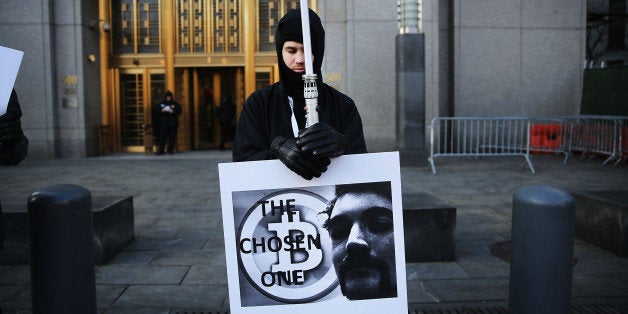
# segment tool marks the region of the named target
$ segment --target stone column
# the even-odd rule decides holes
[[[52,23],[50,40],[54,51],[54,57],[51,61],[51,65],[54,70],[53,75],[54,89],[56,97],[51,114],[54,118],[55,140],[55,157],[64,158],[81,158],[97,155],[97,133],[101,120],[100,81],[100,71],[99,60],[95,57],[100,50],[99,45],[101,22],[98,17],[98,3],[93,1],[84,1],[58,0],[50,3],[52,12],[51,19]]]
[[[396,37],[396,144],[400,154],[401,166],[420,166],[427,165],[427,154],[425,146],[425,37],[421,30],[421,0],[400,0],[398,4],[399,8],[399,33]]]

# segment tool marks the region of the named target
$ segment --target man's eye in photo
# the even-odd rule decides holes
[[[330,238],[331,236],[332,240],[342,240],[348,238],[350,230],[350,226],[345,224],[340,224],[342,225],[338,225],[329,227]]]
[[[393,229],[393,222],[391,217],[385,216],[380,216],[382,217],[377,217],[373,219],[370,219],[368,225],[369,230],[374,233],[382,233],[387,232]]]

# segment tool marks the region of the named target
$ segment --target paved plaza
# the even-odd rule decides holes
[[[0,168],[0,197],[4,208],[24,206],[29,195],[38,188],[58,184],[74,184],[84,186],[95,196],[133,196],[135,215],[135,239],[106,265],[96,267],[97,300],[99,311],[106,313],[130,313],[225,312],[229,310],[217,164],[231,161],[230,151],[184,152],[173,156],[145,156],[141,154],[119,154],[103,157],[72,160],[27,160],[15,167]],[[565,166],[559,156],[542,155],[532,158],[537,172],[532,174],[522,158],[483,159],[477,160],[464,158],[437,160],[438,175],[433,175],[429,168],[403,167],[401,171],[403,192],[425,192],[433,194],[457,208],[457,223],[455,231],[457,261],[446,263],[407,264],[408,301],[411,310],[473,306],[502,308],[507,306],[509,282],[509,264],[490,254],[491,244],[510,239],[512,203],[513,193],[521,187],[532,184],[547,184],[575,191],[613,189],[628,189],[628,165],[602,165],[602,159],[582,160],[573,157]],[[624,306],[628,305],[628,258],[621,258],[576,238],[572,297],[574,304]],[[28,265],[0,265],[0,304],[5,313],[26,312],[30,309],[30,269]]]

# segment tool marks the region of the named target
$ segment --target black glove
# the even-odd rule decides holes
[[[307,180],[310,180],[314,177],[320,177],[321,174],[327,170],[327,166],[331,163],[329,158],[319,158],[304,152],[297,147],[296,142],[296,138],[292,138],[276,137],[271,144],[271,155],[280,160],[291,170]]]
[[[328,125],[323,123],[316,123],[300,132],[296,143],[299,148],[306,152],[311,152],[314,156],[323,157],[337,157],[349,152],[350,150],[347,140],[344,135],[341,134]]]

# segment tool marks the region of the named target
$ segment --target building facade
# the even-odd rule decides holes
[[[68,0],[3,0],[0,5],[0,45],[26,51],[15,87],[24,110],[23,125],[30,142],[29,158],[79,158],[114,152],[143,152],[152,142],[150,106],[163,98],[165,90],[172,90],[183,107],[177,151],[209,149],[217,145],[218,131],[214,110],[221,97],[230,96],[240,109],[246,96],[256,89],[278,80],[274,40],[274,26],[287,10],[298,7],[298,0],[108,0],[90,1]],[[434,116],[575,114],[579,109],[583,66],[585,59],[586,1],[466,0],[422,0],[422,26],[425,35],[426,129]],[[326,45],[323,80],[355,99],[362,118],[369,151],[395,150],[395,37],[398,32],[397,0],[310,0],[310,6],[321,15],[326,32]]]

